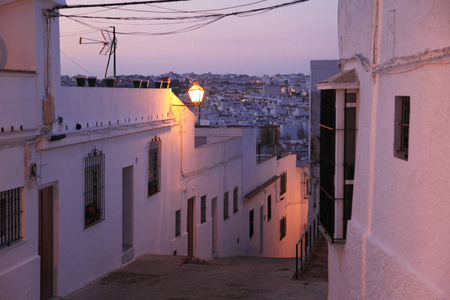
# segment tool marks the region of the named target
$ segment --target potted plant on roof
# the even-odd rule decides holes
[[[169,88],[171,78],[169,77],[161,77],[161,88]]]
[[[116,78],[111,76],[112,77],[109,77],[105,78],[103,82],[103,86],[110,87],[115,87],[116,83]]]
[[[140,88],[141,86],[142,80],[138,78],[136,78],[132,80],[134,88]]]
[[[148,80],[142,80],[141,87],[142,88],[148,88],[149,82]]]
[[[83,86],[85,86],[87,77],[83,75],[78,75],[77,77],[76,75],[77,86],[85,87]]]
[[[97,76],[90,76],[87,78],[88,86],[91,87],[95,87],[96,85],[97,80]]]

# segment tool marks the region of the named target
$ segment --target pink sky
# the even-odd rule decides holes
[[[302,73],[309,74],[309,61],[315,59],[338,59],[337,34],[337,0],[310,0],[310,1],[275,10],[259,15],[244,17],[231,16],[197,30],[185,33],[161,36],[118,35],[117,62],[117,74],[130,74],[157,75],[171,71],[179,73],[191,72],[202,73],[232,73],[254,75],[273,75],[279,73]],[[78,43],[80,37],[102,40],[101,33],[80,25],[66,18],[60,18],[61,48],[61,62],[62,74],[67,75],[85,74],[103,77],[106,68],[107,56],[98,55],[102,45],[82,45]],[[158,5],[167,8],[181,10],[201,10],[226,7],[256,2],[258,0],[192,0],[187,2],[177,2]],[[137,21],[130,21],[126,24],[116,24],[116,30],[123,32],[159,32],[181,28],[173,25],[134,25]],[[230,10],[238,11],[280,4],[291,0],[266,0],[254,5]],[[123,2],[118,0],[90,1],[67,0],[68,5],[100,3]],[[126,8],[135,9],[155,10],[148,6],[129,6]],[[101,23],[91,23],[99,27],[106,27],[113,24],[108,21]],[[136,15],[136,12],[116,12],[116,16]],[[65,57],[65,54],[87,70],[90,74]],[[61,10],[61,13],[72,14],[81,12],[72,10]],[[165,13],[159,15],[174,16],[178,14]],[[89,11],[100,9],[95,7]]]

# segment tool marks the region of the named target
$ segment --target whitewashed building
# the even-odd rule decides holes
[[[307,220],[307,203],[301,199],[301,171],[296,166],[295,155],[273,156],[258,163],[256,156],[257,127],[213,128],[195,128],[196,115],[168,89],[139,89],[96,87],[60,87],[58,20],[44,17],[44,10],[63,2],[59,1],[19,0],[0,1],[0,283],[1,299],[46,299],[52,296],[65,296],[93,280],[144,254],[188,255],[207,259],[218,256],[249,255],[256,256],[295,257],[295,245]]]
[[[450,299],[450,236],[445,232],[450,226],[450,204],[448,200],[450,139],[448,133],[450,102],[450,4],[447,0],[415,1],[376,1],[340,0],[338,10],[339,30],[340,72],[316,85],[321,92],[320,151],[320,218],[329,240],[329,299]]]

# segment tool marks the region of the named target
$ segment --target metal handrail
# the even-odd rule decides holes
[[[319,237],[319,224],[320,218],[318,212],[313,219],[308,225],[304,232],[301,236],[299,240],[296,244],[296,259],[295,278],[298,279],[299,261],[299,243],[300,245],[300,271],[304,270],[303,269],[303,264],[307,262],[308,254],[311,254],[311,249],[315,246],[317,241]],[[305,242],[302,241],[305,240]]]

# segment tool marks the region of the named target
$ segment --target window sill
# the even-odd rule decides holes
[[[24,244],[27,243],[27,240],[22,239],[20,240],[15,241],[9,246],[7,246],[5,245],[0,248],[0,255],[8,251],[16,248],[19,247]]]
[[[84,226],[84,229],[87,229],[96,225],[104,221],[106,219],[101,219],[99,220],[94,222],[90,224]]]
[[[325,238],[330,246],[342,246],[346,244],[346,240],[345,239],[341,239],[337,240],[335,239],[333,240],[332,238],[325,229],[322,225],[319,225],[319,230]]]
[[[156,194],[157,194],[161,191],[157,191],[151,194],[149,194],[147,198],[149,198],[155,195]]]

